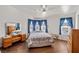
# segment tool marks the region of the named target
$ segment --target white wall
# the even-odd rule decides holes
[[[27,27],[26,20],[27,19],[26,16],[28,16],[24,14],[20,11],[16,9],[9,6],[0,6],[0,35],[3,36],[5,35],[5,23],[10,22],[17,22],[21,23],[22,26],[21,27],[22,31],[26,33],[27,29],[25,28]]]
[[[27,28],[28,23],[27,25],[27,19],[29,18],[33,18],[34,16],[34,14],[27,12],[23,12],[18,9],[14,8],[10,6],[0,6],[0,36],[4,36],[5,34],[5,23],[10,22],[19,22],[21,25],[22,32],[27,33],[28,27]],[[73,12],[72,14],[66,14],[68,15],[61,14],[51,15],[47,17],[48,23],[48,27],[49,33],[59,34],[59,22],[61,17],[65,17],[69,16],[67,17],[72,17],[74,21],[75,17]]]
[[[74,24],[75,22],[75,14],[73,13],[69,14],[65,14],[67,15],[63,14],[55,14],[47,17],[48,21],[48,25],[49,33],[59,34],[59,28],[60,22],[60,18],[65,17],[72,17],[73,21]],[[74,25],[75,27],[75,24]]]

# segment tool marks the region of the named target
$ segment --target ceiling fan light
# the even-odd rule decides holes
[[[46,5],[42,5],[42,8],[46,8]]]
[[[43,9],[43,12],[47,11],[45,10],[47,9]]]
[[[69,9],[69,6],[68,5],[64,5],[63,7],[62,5],[62,9],[64,13],[67,13]]]
[[[46,15],[46,11],[43,11],[42,13],[42,17],[45,17]]]

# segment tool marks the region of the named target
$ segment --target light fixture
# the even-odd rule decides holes
[[[45,17],[46,15],[46,13],[47,5],[42,5],[42,17]]]
[[[46,11],[43,11],[42,13],[42,17],[45,17],[46,15]]]
[[[48,5],[41,5],[41,7],[43,10],[44,12],[46,10],[47,6]]]
[[[41,4],[40,9],[36,9],[37,15],[37,17],[40,17],[45,18],[47,13],[47,5],[42,5]]]
[[[69,9],[69,5],[64,5],[62,6],[61,7],[63,12],[66,13],[67,13]]]

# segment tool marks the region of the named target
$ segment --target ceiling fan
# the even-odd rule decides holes
[[[47,5],[40,5],[40,8],[38,9],[36,9],[37,14],[36,12],[37,16],[38,17],[45,18],[47,13]]]
[[[47,5],[41,5],[41,13],[42,17],[45,17],[47,12]]]
[[[42,12],[45,12],[47,8],[47,5],[41,5]]]

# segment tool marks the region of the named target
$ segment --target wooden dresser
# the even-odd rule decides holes
[[[67,43],[68,43],[67,46],[68,48],[68,52],[77,53],[79,53],[79,29],[72,29],[72,30]]]
[[[4,48],[8,47],[12,45],[12,40],[11,39],[13,38],[9,37],[4,37],[2,43],[2,47]]]
[[[71,35],[72,39],[72,52],[75,53],[79,53],[79,29],[73,29],[72,32],[72,37]]]
[[[69,53],[79,53],[79,29],[72,29],[68,39],[67,40],[67,48]]]
[[[6,47],[12,46],[13,43],[20,41],[22,42],[26,40],[26,34],[18,34],[20,35],[15,35],[14,37],[14,35],[9,37],[5,37],[3,38],[2,47],[4,48],[8,48]]]

